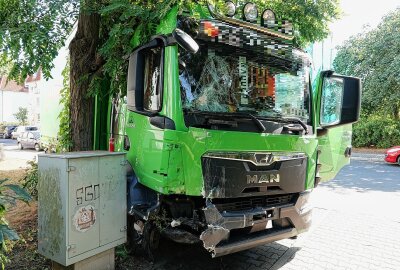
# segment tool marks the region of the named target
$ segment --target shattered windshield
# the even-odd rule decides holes
[[[274,56],[261,54],[256,52],[219,44],[217,45],[203,41],[197,54],[188,53],[182,50],[180,54],[180,79],[182,103],[185,111],[192,111],[231,113],[243,112],[250,113],[258,117],[295,117],[309,123],[309,74],[308,67],[301,62],[290,61]]]

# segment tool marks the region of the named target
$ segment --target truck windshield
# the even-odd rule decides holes
[[[279,118],[286,117],[295,117],[305,122],[309,122],[310,107],[309,102],[309,75],[308,66],[304,64],[299,56],[285,57],[263,55],[258,52],[246,50],[225,45],[202,42],[198,54],[192,54],[180,51],[180,79],[182,103],[185,111],[193,111],[220,113],[250,113],[257,117]]]

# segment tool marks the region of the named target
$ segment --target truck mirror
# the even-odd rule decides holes
[[[186,50],[192,53],[196,53],[199,49],[199,46],[195,40],[189,35],[180,29],[178,28],[177,28],[172,32],[173,36],[178,44]]]
[[[145,73],[144,75],[145,65],[145,54],[146,50],[162,46],[161,45],[161,39],[157,38],[151,41],[147,44],[138,48],[130,55],[129,60],[127,80],[127,105],[130,110],[137,111],[143,111],[144,85],[144,81]]]
[[[325,128],[354,123],[358,121],[360,113],[361,101],[361,82],[359,78],[337,75],[330,71],[330,72],[323,72],[323,79],[321,97],[320,126]]]

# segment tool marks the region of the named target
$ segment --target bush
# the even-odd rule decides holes
[[[0,180],[0,265],[2,269],[4,269],[4,265],[8,260],[5,254],[7,250],[6,240],[18,240],[18,235],[14,230],[10,228],[6,219],[5,220],[5,216],[7,209],[7,205],[14,204],[18,200],[26,202],[29,202],[31,199],[30,195],[21,187],[19,185],[11,184],[7,184],[8,179]]]
[[[400,121],[396,120],[389,116],[385,114],[381,113],[375,113],[368,116],[362,116],[359,122],[353,126],[353,145],[356,147],[368,147],[387,148],[396,145],[400,145]]]
[[[37,196],[38,192],[37,190],[38,178],[38,166],[37,162],[33,161],[28,161],[28,168],[26,171],[26,175],[23,180],[23,188],[27,190],[31,195],[33,197],[37,200]]]

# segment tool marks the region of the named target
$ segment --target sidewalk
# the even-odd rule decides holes
[[[357,149],[353,149],[351,157],[351,159],[359,160],[372,161],[380,161],[384,162],[384,157],[383,150],[379,149],[380,150],[371,149],[370,151],[363,149],[361,150]]]
[[[13,170],[24,169],[28,166],[27,161],[32,160],[36,158],[37,160],[37,154],[39,153],[32,150],[20,150],[15,146],[4,146],[3,149],[3,158],[0,162],[0,171],[8,171]]]

